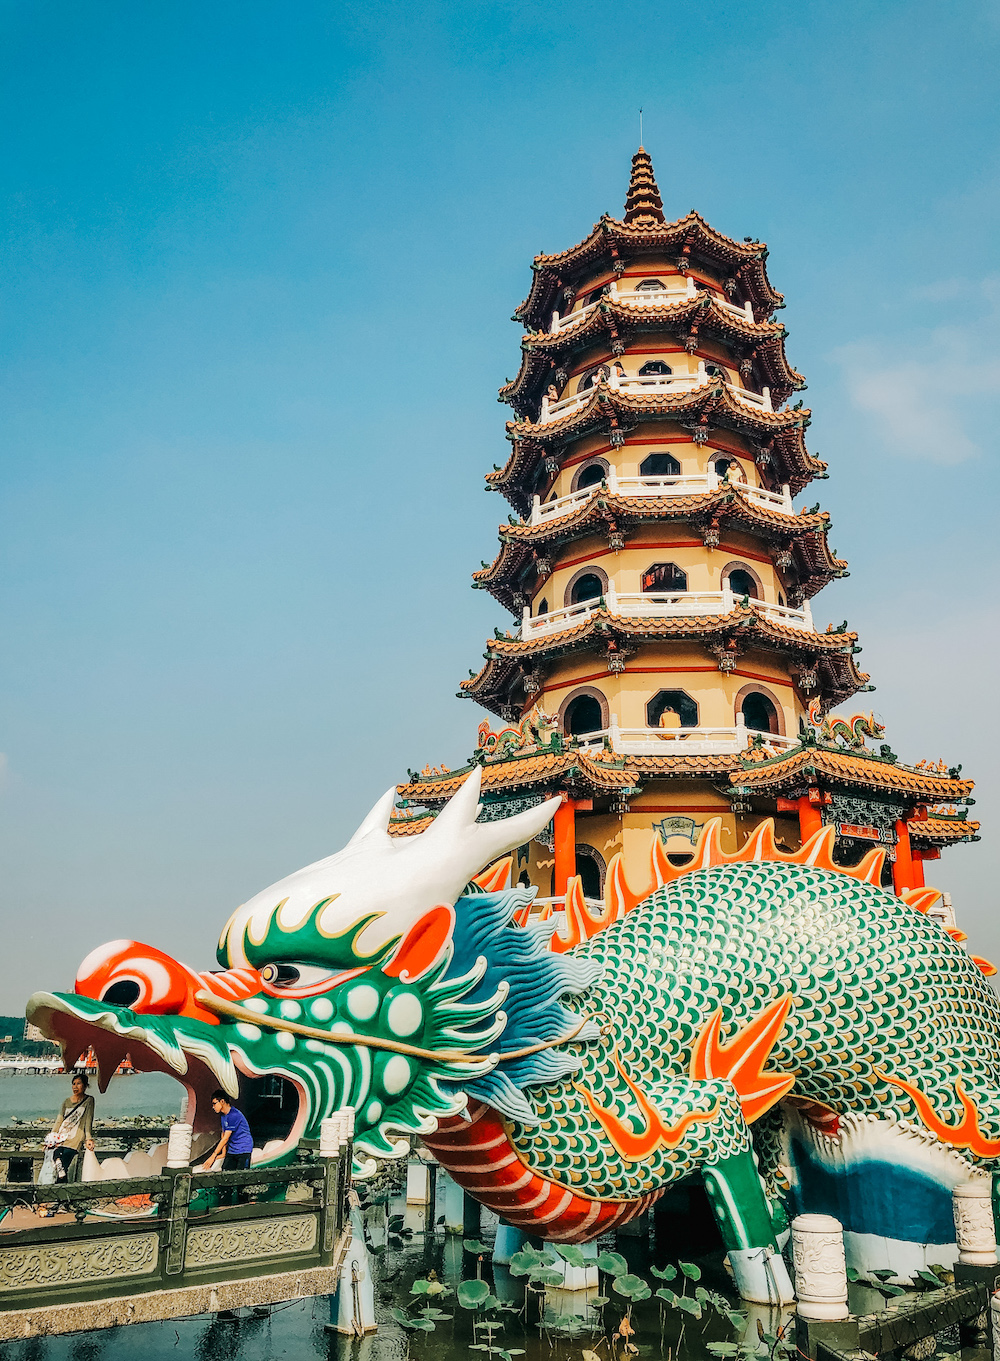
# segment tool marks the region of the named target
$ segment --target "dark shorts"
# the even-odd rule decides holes
[[[244,1170],[249,1169],[251,1156],[249,1153],[243,1154],[233,1154],[225,1153],[223,1161],[223,1171]]]
[[[76,1174],[82,1164],[73,1165],[82,1150],[63,1145],[56,1148],[53,1153],[53,1159],[56,1166],[56,1179],[60,1182],[77,1180]]]

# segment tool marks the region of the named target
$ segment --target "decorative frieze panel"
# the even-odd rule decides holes
[[[189,1230],[185,1255],[185,1269],[192,1269],[241,1260],[302,1254],[316,1249],[318,1233],[318,1218],[313,1215],[302,1216],[296,1215],[256,1221],[236,1222],[216,1227],[193,1228]]]
[[[158,1258],[158,1234],[154,1232],[93,1240],[78,1240],[0,1250],[0,1290],[21,1290],[86,1284],[115,1278],[148,1275],[156,1270]]]

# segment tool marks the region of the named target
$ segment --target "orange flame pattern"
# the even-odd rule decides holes
[[[914,1103],[921,1119],[930,1131],[943,1142],[958,1148],[967,1148],[977,1156],[988,1158],[1000,1156],[1000,1139],[990,1140],[981,1133],[977,1111],[974,1103],[965,1090],[960,1079],[956,1079],[955,1089],[964,1109],[964,1115],[956,1125],[950,1125],[941,1120],[925,1094],[913,1084],[877,1069],[877,1076],[906,1092]]]
[[[722,1007],[717,1008],[700,1033],[692,1050],[690,1076],[695,1079],[726,1078],[735,1085],[746,1121],[751,1124],[786,1095],[794,1085],[797,1075],[765,1070],[765,1065],[780,1036],[793,1000],[790,993],[775,1000],[727,1043],[721,1042]]]
[[[576,1084],[576,1089],[584,1097],[591,1111],[620,1155],[628,1161],[640,1161],[649,1157],[661,1147],[674,1148],[679,1144],[688,1128],[694,1123],[711,1121],[718,1113],[719,1105],[718,1101],[709,1112],[688,1111],[672,1126],[666,1125],[659,1113],[639,1086],[631,1080],[622,1067],[616,1049],[612,1057],[613,1066],[634,1097],[644,1126],[639,1132],[619,1118],[614,1112],[600,1105],[592,1092]]]

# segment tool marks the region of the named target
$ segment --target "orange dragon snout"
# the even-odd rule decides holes
[[[261,980],[257,970],[250,968],[198,973],[154,947],[131,940],[117,940],[96,948],[81,963],[74,986],[76,993],[142,1013],[181,1015],[217,1025],[219,1018],[195,1001],[196,993],[204,990],[212,992],[223,1000],[233,1002],[261,991]]]

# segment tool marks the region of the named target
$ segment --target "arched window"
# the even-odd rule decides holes
[[[549,608],[547,599],[543,597],[539,602],[536,611],[536,617],[548,613]]]
[[[742,699],[742,711],[746,727],[753,731],[776,734],[780,731],[776,707],[769,697],[759,692],[751,692]]]
[[[641,589],[643,593],[662,593],[687,591],[687,574],[674,563],[659,563],[651,566],[641,577]]]
[[[591,389],[598,381],[605,366],[599,364],[587,372],[580,381],[577,391],[582,392]]]
[[[718,364],[711,362],[705,363],[705,371],[708,376],[713,377],[725,377],[725,372]]]
[[[586,898],[599,899],[603,896],[605,865],[602,855],[590,845],[577,843],[576,848],[576,870],[582,881],[583,894]]]
[[[582,490],[600,484],[607,477],[607,471],[602,463],[593,463],[584,467],[576,479],[575,490]]]
[[[740,567],[729,572],[728,580],[730,589],[736,597],[760,598],[757,582],[750,572]]]
[[[638,371],[638,375],[643,377],[654,376],[668,376],[672,374],[672,368],[662,360],[653,360],[642,365]]]
[[[694,728],[698,726],[699,717],[697,702],[685,692],[680,690],[661,690],[650,699],[646,707],[647,724],[651,727],[672,726],[686,728]],[[666,715],[675,715],[678,721],[668,718],[667,723],[663,721]]]
[[[569,603],[573,605],[599,599],[604,593],[604,581],[594,573],[585,573],[577,578],[571,588]]]
[[[636,291],[650,292],[661,291],[665,289],[665,285],[661,280],[654,278],[650,278],[642,280],[636,287]]]
[[[564,730],[568,735],[579,736],[599,732],[604,728],[602,705],[599,700],[591,694],[583,693],[572,699],[566,708],[563,719]]]
[[[654,453],[647,456],[639,466],[639,472],[642,477],[656,477],[679,476],[681,472],[681,466],[678,460],[668,453]]]

